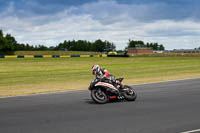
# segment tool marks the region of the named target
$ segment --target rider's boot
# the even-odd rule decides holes
[[[123,84],[118,84],[119,88],[118,86],[119,94],[118,99],[123,99],[124,97],[122,93],[122,92],[125,87]]]

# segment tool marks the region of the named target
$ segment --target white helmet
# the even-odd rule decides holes
[[[95,74],[100,71],[100,66],[98,65],[93,65],[92,68],[92,73]]]

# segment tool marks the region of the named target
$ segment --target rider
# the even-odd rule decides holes
[[[115,81],[115,77],[109,73],[106,69],[102,68],[98,65],[93,65],[92,67],[92,71],[93,75],[96,75],[96,78],[106,80],[109,82],[110,82],[114,83]]]

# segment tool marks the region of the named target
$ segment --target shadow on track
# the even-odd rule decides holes
[[[126,102],[130,102],[129,101],[123,100],[112,100],[107,103],[105,104],[117,104]],[[84,99],[85,103],[90,104],[97,105],[101,105],[95,102],[91,99]]]
[[[96,103],[91,99],[84,99],[85,103],[90,104],[98,104]]]

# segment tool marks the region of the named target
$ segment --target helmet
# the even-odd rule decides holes
[[[100,71],[100,66],[98,65],[93,65],[92,68],[92,73],[95,74],[99,71]]]

